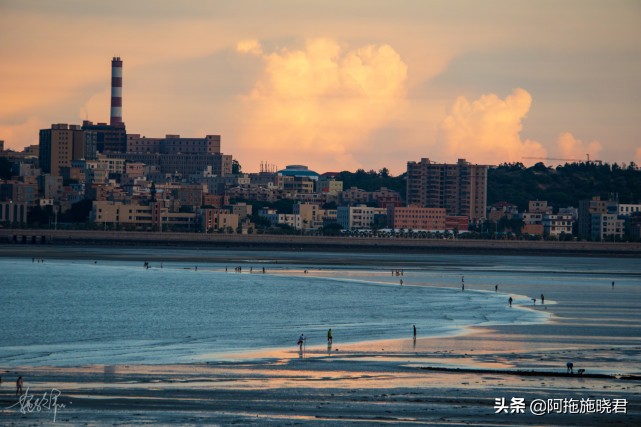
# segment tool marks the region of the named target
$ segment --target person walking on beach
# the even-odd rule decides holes
[[[403,286],[403,281],[404,280],[400,279],[400,285]]]
[[[413,326],[413,339],[416,340],[417,332],[416,326],[414,324]]]
[[[330,328],[327,333],[327,337],[328,345],[331,345],[333,342],[332,332],[331,328]]]
[[[303,345],[305,341],[305,339],[304,334],[301,334],[299,338],[297,343],[299,346],[299,351],[302,352],[303,350]]]
[[[567,369],[567,373],[569,374],[573,374],[573,364],[572,362],[568,362],[566,365]]]
[[[544,294],[541,294],[541,304],[544,305],[544,303],[545,297],[544,299]]]
[[[498,284],[496,284],[495,287],[495,292],[498,292]]]
[[[509,306],[512,307],[513,298],[510,296],[508,302],[509,300]]]
[[[16,382],[16,395],[20,396],[23,392],[23,381],[22,376],[19,376]]]
[[[612,288],[614,288],[615,283],[616,282],[612,281]]]

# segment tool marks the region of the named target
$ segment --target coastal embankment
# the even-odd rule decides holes
[[[436,239],[359,237],[252,234],[248,235],[193,233],[78,230],[6,229],[0,229],[0,244],[111,245],[194,246],[227,249],[265,250],[263,249],[331,251],[397,251],[427,253],[433,252],[484,253],[506,254],[541,255],[626,256],[632,257],[641,256],[641,243],[617,242],[551,241],[497,240]]]

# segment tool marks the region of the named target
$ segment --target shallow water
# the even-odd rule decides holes
[[[179,250],[161,251],[151,250],[152,268],[144,269],[141,262],[47,260],[43,263],[33,263],[31,258],[0,258],[1,286],[0,316],[3,326],[0,361],[3,366],[202,362],[204,353],[215,359],[223,353],[266,348],[295,347],[298,335],[305,332],[310,346],[325,344],[326,329],[332,327],[335,343],[408,337],[415,323],[422,337],[456,334],[468,326],[544,322],[546,313],[516,308],[518,304],[531,304],[532,294],[538,297],[537,285],[553,286],[570,293],[591,286],[608,287],[611,279],[621,286],[637,290],[641,271],[637,260],[627,259],[470,256],[359,254],[324,254],[272,253],[262,262],[255,260],[257,253],[234,253],[240,263],[252,259],[254,273],[248,274],[250,264],[243,264],[243,274],[234,273],[232,264],[198,263],[198,270],[186,262],[164,262],[162,270],[156,258],[173,254],[174,258],[189,257],[189,251]],[[515,307],[511,309],[506,302],[507,294],[494,292],[494,284],[523,290],[524,297],[515,296]],[[405,263],[404,276],[392,276],[388,260]],[[323,265],[301,267],[300,261],[318,258]],[[150,249],[128,249],[128,254],[145,255]],[[345,264],[339,267],[329,265],[340,259]],[[459,290],[463,276],[467,291]],[[310,274],[303,274],[302,268],[311,268]],[[259,273],[264,265],[268,274]],[[287,260],[275,264],[277,257]],[[94,250],[98,260],[101,250]],[[214,257],[221,252],[209,251]]]

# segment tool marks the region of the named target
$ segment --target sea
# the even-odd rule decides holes
[[[18,257],[0,257],[0,366],[71,366],[93,364],[145,364],[188,363],[221,360],[247,351],[271,349],[295,349],[299,334],[305,334],[308,346],[325,346],[327,329],[333,330],[334,344],[410,337],[414,324],[422,337],[459,335],[472,326],[546,323],[550,316],[544,311],[530,309],[539,297],[539,285],[568,292],[585,292],[591,286],[629,286],[640,290],[641,264],[638,259],[620,258],[378,253],[280,252],[199,250],[196,263],[187,249],[120,248],[117,259],[108,256],[114,249],[89,247],[83,259],[66,259],[64,246],[49,259]],[[555,304],[552,294],[544,303]],[[512,296],[513,308],[507,303]]]

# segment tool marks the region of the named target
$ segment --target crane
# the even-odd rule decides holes
[[[522,157],[523,159],[538,160],[547,160],[558,161],[575,162],[579,163],[584,162],[588,163],[593,162],[600,165],[602,164],[602,160],[592,160],[591,161],[590,156],[588,152],[586,155],[587,156],[587,160],[576,159],[562,158],[539,157]]]

